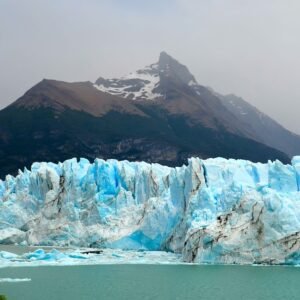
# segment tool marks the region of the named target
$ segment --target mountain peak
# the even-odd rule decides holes
[[[177,62],[174,58],[164,51],[163,50],[160,54],[158,64],[160,67],[164,67],[164,66],[176,63],[178,64],[178,60]]]
[[[177,81],[178,81],[184,84],[191,85],[197,84],[195,78],[190,72],[186,66],[181,64],[181,63],[165,52],[164,51],[160,53],[159,61],[158,64],[160,72],[165,73],[166,76],[171,77]]]
[[[145,67],[145,68],[138,70],[120,78],[105,79],[101,77],[99,77],[94,86],[98,89],[106,93],[133,100],[155,100],[167,97],[166,96],[165,88],[162,87],[162,81],[164,86],[175,83],[176,86],[191,86],[198,85],[194,77],[189,71],[187,67],[183,65],[163,50],[160,54],[158,62]]]

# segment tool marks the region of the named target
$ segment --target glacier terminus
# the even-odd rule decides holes
[[[159,251],[171,252],[181,256],[182,261],[187,263],[232,264],[284,264],[295,265],[300,264],[300,157],[294,157],[290,165],[285,165],[278,161],[264,163],[253,163],[249,161],[218,158],[205,159],[190,158],[187,165],[173,168],[149,163],[97,159],[92,163],[82,157],[79,161],[74,158],[58,164],[42,162],[33,164],[30,171],[26,169],[15,177],[7,175],[4,181],[0,181],[0,243],[33,246],[87,247],[118,250]]]

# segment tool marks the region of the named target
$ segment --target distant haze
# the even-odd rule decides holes
[[[118,77],[146,65],[157,61],[160,52],[164,50],[187,66],[201,84],[210,87],[223,94],[233,93],[243,98],[277,120],[292,131],[300,133],[299,111],[300,107],[300,37],[299,0],[154,0],[150,1],[134,0],[53,0],[49,1],[35,0],[0,0],[0,108],[4,107],[18,98],[27,90],[42,79],[47,78],[69,81],[95,81],[99,76],[108,77]]]

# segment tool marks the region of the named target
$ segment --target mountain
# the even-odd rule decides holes
[[[222,100],[222,104],[229,110],[242,122],[246,124],[251,130],[255,136],[257,140],[271,147],[278,149],[283,152],[287,154],[291,157],[300,154],[300,136],[287,130],[281,125],[277,122],[272,119],[244,100],[240,97],[231,94],[226,96],[218,95],[218,97]]]
[[[282,264],[299,265],[300,229],[300,206],[299,195],[300,157],[295,157],[290,165],[284,165],[278,161],[261,164],[240,160],[228,160],[221,158],[202,160],[198,158],[190,158],[187,165],[175,168],[141,162],[134,162],[96,159],[93,164],[85,159],[71,159],[59,164],[49,163],[33,163],[31,171],[25,170],[16,177],[7,176],[6,182],[0,181],[0,244],[11,244],[74,247],[85,247],[133,250],[158,250],[175,252],[186,262],[220,264]],[[1,258],[15,260],[16,258],[0,252],[1,266],[7,262]]]
[[[67,110],[72,110],[87,113],[95,117],[99,117],[104,115],[110,111],[115,110],[125,114],[144,115],[131,101],[127,101],[106,93],[102,93],[96,90],[91,82],[84,82],[70,83],[52,80],[43,80],[27,92],[25,95],[8,107],[11,107],[25,109],[31,111],[48,108],[60,114]]]
[[[223,106],[220,99],[208,89],[198,84],[193,76],[186,67],[164,52],[161,52],[158,63],[153,64],[119,79],[110,79],[106,80],[101,77],[96,81],[95,86],[100,91],[131,100],[151,100],[170,114],[178,116],[183,116],[187,118],[190,125],[200,125],[217,130],[221,127],[232,133],[254,138],[247,132],[247,128],[242,123],[238,124],[237,118],[228,110]]]
[[[204,158],[221,156],[227,158],[240,158],[263,162],[278,159],[284,162],[289,162],[288,155],[274,148],[264,144],[253,129],[230,109],[219,96],[206,87],[199,85],[188,69],[163,51],[157,63],[118,79],[107,79],[99,78],[95,83],[87,82],[70,83],[52,80],[43,80],[28,91],[20,98],[0,112],[0,176],[2,177],[9,173],[15,174],[19,168],[28,167],[35,161],[62,161],[71,157],[106,158],[124,159],[159,163],[171,166],[177,166],[187,162],[187,157],[196,156]]]
[[[160,55],[158,63],[153,64],[119,79],[104,79],[101,77],[96,81],[95,85],[99,90],[125,98],[133,100],[142,100],[140,99],[151,100],[166,99],[168,95],[167,96],[169,82],[172,81],[173,84],[178,85],[182,88],[186,89],[187,86],[197,85],[194,77],[185,66],[180,63],[163,51]]]

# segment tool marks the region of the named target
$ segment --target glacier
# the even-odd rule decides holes
[[[205,159],[190,158],[187,165],[173,168],[156,164],[147,163],[97,159],[92,163],[82,157],[79,161],[74,158],[58,164],[42,162],[33,164],[31,170],[25,169],[15,177],[7,175],[4,181],[0,181],[0,243],[30,246],[83,247],[110,249],[114,251],[165,251],[180,255],[181,261],[189,263],[226,264],[281,264],[296,265],[300,264],[300,157],[294,157],[289,165],[285,165],[278,161],[264,163],[254,163],[249,161],[218,158]]]

